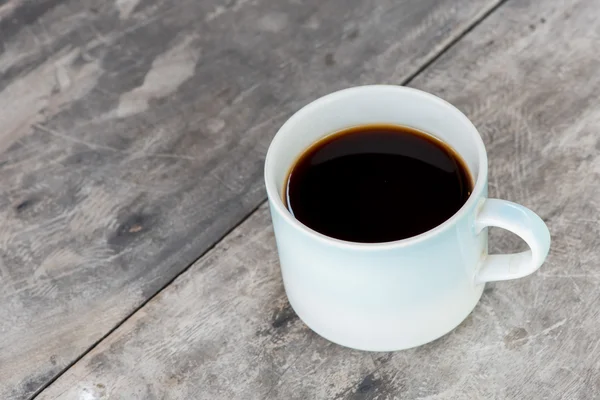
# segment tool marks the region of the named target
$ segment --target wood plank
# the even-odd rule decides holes
[[[475,399],[594,399],[600,392],[600,338],[599,293],[600,199],[600,144],[597,133],[600,116],[596,95],[600,92],[600,59],[592,50],[599,39],[597,1],[508,1],[416,80],[413,85],[441,95],[466,111],[480,129],[490,154],[490,194],[519,202],[536,209],[549,225],[554,241],[548,261],[539,272],[528,278],[489,285],[475,311],[460,327],[442,339],[416,349],[394,353],[362,353],[336,346],[313,334],[299,321],[287,304],[280,279],[270,221],[264,207],[131,318],[40,395],[40,399],[112,398],[117,399]],[[507,235],[494,234],[493,249],[509,251],[514,239]]]
[[[379,81],[400,82],[417,71],[499,1],[376,0],[280,2],[269,0],[200,1],[134,0],[97,1],[91,0],[7,0],[0,4],[0,227],[0,399],[24,399],[34,394],[197,258],[263,200],[262,162],[268,142],[281,122],[299,106],[320,95],[346,86]]]

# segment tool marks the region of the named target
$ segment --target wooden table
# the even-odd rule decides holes
[[[598,0],[324,0],[114,0],[2,0],[0,10],[0,399],[25,399],[591,399],[600,398],[600,170],[600,5]],[[543,269],[528,278],[488,285],[480,303],[468,319],[452,333],[424,347],[393,353],[366,353],[339,347],[313,334],[293,313],[283,291],[262,179],[262,165],[267,146],[280,124],[302,105],[333,90],[366,83],[404,84],[437,94],[461,108],[482,132],[490,156],[490,195],[519,202],[536,210],[548,224],[554,238],[551,253]],[[515,237],[493,230],[491,250],[506,251],[522,246]]]

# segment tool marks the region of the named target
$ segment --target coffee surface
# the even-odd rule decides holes
[[[407,127],[388,125],[369,125],[356,127],[332,134],[313,144],[299,157],[288,176],[285,195],[286,205],[295,218],[315,231],[334,238],[353,242],[372,243],[395,241],[421,234],[441,224],[457,212],[467,200],[472,190],[472,181],[465,163],[453,149],[443,142],[423,132]]]

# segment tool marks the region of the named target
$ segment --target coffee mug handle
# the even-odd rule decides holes
[[[475,277],[476,283],[514,279],[526,276],[534,272],[541,266],[548,254],[551,240],[548,228],[539,216],[527,208],[509,201],[494,199],[486,199],[475,220],[475,227],[477,234],[487,227],[499,227],[507,230],[519,236],[526,242],[530,249],[519,253],[495,255],[497,254],[487,255]]]

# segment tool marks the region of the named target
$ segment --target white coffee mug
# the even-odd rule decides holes
[[[452,105],[433,95],[411,88],[397,86],[375,85],[341,90],[312,102],[293,115],[278,131],[268,150],[265,166],[265,179],[285,290],[291,305],[300,318],[314,331],[332,342],[356,349],[375,351],[399,350],[421,345],[441,337],[459,325],[471,312],[482,295],[485,282],[518,278],[531,274],[541,266],[549,251],[550,235],[545,223],[531,210],[508,201],[487,198],[487,154],[479,133],[467,117]],[[420,235],[398,241],[372,244],[348,242],[328,237],[309,228],[294,218],[284,204],[283,197],[288,173],[299,156],[316,141],[325,136],[350,127],[380,123],[408,126],[434,135],[455,149],[464,159],[475,182],[471,196],[456,214],[440,225]],[[520,253],[502,255],[488,255],[488,226],[500,227],[519,235],[531,249]]]

